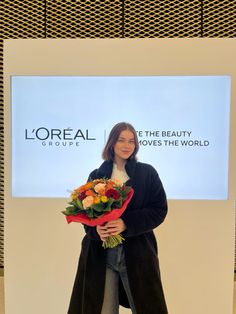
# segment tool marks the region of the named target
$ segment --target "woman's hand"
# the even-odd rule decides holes
[[[107,223],[106,226],[107,230],[109,233],[109,235],[117,235],[123,232],[126,228],[126,227],[122,219],[120,218],[116,220],[113,220]]]
[[[106,239],[109,235],[109,233],[106,225],[100,226],[102,225],[97,225],[96,228],[98,235],[99,235],[101,240],[103,241],[107,240]]]
[[[96,228],[97,232],[100,237],[101,241],[105,241],[108,236],[113,235],[117,235],[123,232],[126,228],[126,227],[122,219],[120,217],[119,219],[110,221],[104,225],[97,225]]]

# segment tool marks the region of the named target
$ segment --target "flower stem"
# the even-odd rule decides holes
[[[103,243],[102,245],[104,249],[109,248],[113,248],[117,246],[122,243],[125,239],[119,234],[114,236],[109,236]]]

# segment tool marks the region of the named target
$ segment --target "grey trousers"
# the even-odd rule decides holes
[[[107,249],[107,258],[105,287],[103,303],[101,314],[119,314],[119,290],[118,292],[119,286],[119,277],[120,277],[127,295],[128,299],[132,312],[132,314],[136,314],[136,312],[132,296],[130,289],[125,261],[124,252],[122,245],[120,245],[111,249]]]

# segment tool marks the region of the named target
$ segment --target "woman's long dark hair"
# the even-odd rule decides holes
[[[135,148],[133,154],[128,158],[131,159],[133,158],[136,159],[136,155],[139,149],[138,137],[134,128],[131,124],[124,122],[120,122],[115,125],[110,132],[107,142],[102,153],[102,158],[105,160],[114,160],[114,146],[116,143],[119,137],[121,132],[125,130],[128,130],[132,132],[134,136],[135,146]]]

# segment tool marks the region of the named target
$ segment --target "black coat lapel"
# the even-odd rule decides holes
[[[125,166],[125,169],[130,179],[126,182],[126,185],[130,186],[134,185],[132,183],[133,181],[135,170],[137,162],[135,159],[130,159],[132,160],[128,160]]]

